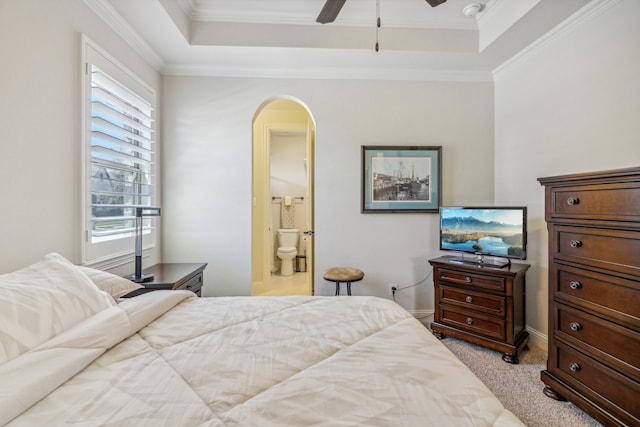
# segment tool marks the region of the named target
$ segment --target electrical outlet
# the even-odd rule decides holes
[[[389,287],[389,295],[394,296],[397,291],[397,285],[395,284],[390,284]]]

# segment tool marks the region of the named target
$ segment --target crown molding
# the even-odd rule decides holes
[[[194,20],[195,11],[196,7],[195,2],[194,0],[176,0],[179,7],[187,18],[190,20]]]
[[[201,12],[196,15],[184,13],[193,21],[206,22],[243,23],[283,25],[292,25],[299,26],[303,25],[314,26],[318,26],[314,19],[302,14],[277,15],[271,16],[258,15],[250,16],[243,14],[233,14],[229,13],[225,14],[218,12]],[[465,21],[456,20],[428,19],[414,19],[399,21],[394,20],[381,15],[381,22],[383,27],[396,28],[431,29],[472,30],[477,31],[478,27],[475,19],[469,19]],[[336,27],[370,27],[375,28],[376,22],[375,17],[371,17],[373,18],[368,20],[351,18],[353,19],[344,18],[337,22],[330,24]],[[302,24],[306,19],[308,24]]]
[[[312,79],[335,80],[367,80],[390,81],[432,81],[455,82],[493,82],[493,74],[489,71],[425,70],[426,69],[380,70],[359,68],[351,69],[300,69],[294,70],[289,68],[273,69],[250,67],[197,66],[185,65],[170,65],[163,68],[163,74],[177,76],[258,78]]]
[[[513,1],[493,0],[487,5],[487,9],[481,11],[478,16],[479,51],[483,51],[498,39],[510,28],[543,0],[523,0]]]
[[[522,61],[530,57],[554,41],[566,36],[574,31],[581,26],[584,25],[621,1],[622,0],[593,0],[582,8],[559,24],[527,47],[494,69],[492,73],[496,81],[500,74],[507,71]]]
[[[476,82],[493,82],[493,74],[489,71],[430,70],[420,69],[401,69],[385,70],[362,68],[327,69],[309,68],[292,69],[288,68],[241,67],[231,66],[202,66],[186,64],[167,64],[155,51],[119,14],[107,0],[83,0],[94,12],[122,38],[152,67],[161,74],[169,75],[222,77],[263,78],[320,79],[336,79],[347,80],[362,79],[366,80],[431,81]],[[183,9],[193,7],[193,0],[179,0]]]
[[[481,22],[491,18],[496,12],[498,10],[502,7],[503,0],[490,0],[487,4],[483,6],[483,8],[478,15],[477,18],[480,26]]]
[[[217,1],[221,7],[208,9],[204,8],[198,9],[195,0],[178,0],[186,14],[192,21],[211,22],[245,23],[285,25],[301,25],[318,26],[319,24],[315,22],[316,16],[320,9],[319,5],[317,12],[313,12],[303,5],[296,6],[295,2],[288,0],[279,0],[278,4],[270,10],[260,6],[260,0],[249,1],[247,7],[241,12],[237,12],[236,0]],[[425,16],[399,19],[386,12],[384,7],[379,11],[383,26],[399,28],[450,29],[477,30],[477,24],[475,19],[463,18],[435,19],[429,15]],[[335,26],[375,27],[376,19],[375,9],[372,7],[358,17],[341,15],[340,19],[330,25]],[[371,1],[371,5],[375,4]]]
[[[107,0],[83,0],[86,5],[95,13],[117,34],[127,43],[154,69],[159,72],[163,69],[165,65],[164,61],[149,45],[120,15]]]

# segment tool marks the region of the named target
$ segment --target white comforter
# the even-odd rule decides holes
[[[522,425],[462,363],[406,311],[391,301],[372,297],[261,297],[195,298],[187,291],[157,291],[132,298],[101,312],[17,358],[0,366],[0,424],[12,426],[261,426],[505,426]]]

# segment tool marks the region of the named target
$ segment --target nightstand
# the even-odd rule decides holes
[[[154,274],[154,280],[142,284],[144,287],[131,292],[123,297],[127,298],[132,297],[145,293],[157,290],[189,290],[200,296],[203,283],[203,270],[207,267],[207,263],[160,263],[144,269],[144,274]]]
[[[529,335],[525,328],[525,273],[530,265],[512,263],[506,268],[494,268],[455,263],[452,257],[445,257],[429,260],[433,268],[433,275],[435,295],[435,309],[434,320],[431,324],[431,329],[434,335],[441,339],[448,335],[503,352],[503,361],[518,364],[518,353],[527,346]]]

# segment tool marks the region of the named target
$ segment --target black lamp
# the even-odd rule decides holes
[[[126,278],[136,283],[145,283],[153,280],[154,276],[151,274],[142,274],[142,245],[143,223],[143,217],[149,217],[160,216],[160,208],[154,207],[136,207],[135,247],[135,274]]]

